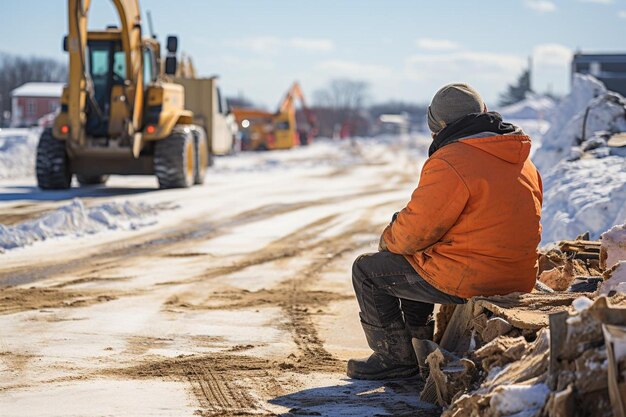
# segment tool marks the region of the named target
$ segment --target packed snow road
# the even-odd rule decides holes
[[[414,415],[417,409],[428,415],[433,411],[417,399],[422,385],[417,381],[379,383],[350,381],[344,377],[346,359],[368,354],[351,288],[350,271],[352,261],[360,252],[375,250],[378,236],[392,213],[403,206],[416,184],[428,139],[387,140],[333,143],[325,142],[286,152],[245,154],[219,159],[204,186],[183,190],[155,191],[156,180],[149,177],[113,177],[108,186],[47,193],[37,192],[32,179],[13,179],[0,181],[0,221],[7,234],[17,232],[38,237],[7,248],[0,255],[0,407],[3,416],[172,415]],[[90,220],[88,232],[69,227]],[[53,227],[64,229],[64,233],[49,233]]]

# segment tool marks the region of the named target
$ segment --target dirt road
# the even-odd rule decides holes
[[[32,180],[0,184],[0,223],[12,224],[35,217],[80,196],[87,205],[114,200],[144,201],[169,207],[158,215],[158,222],[141,230],[106,233],[85,237],[53,240],[0,254],[0,406],[2,416],[35,416],[132,415],[136,416],[323,415],[355,416],[376,415],[438,415],[417,399],[422,384],[417,380],[370,383],[347,380],[344,373],[347,358],[368,354],[349,277],[352,260],[360,253],[375,249],[379,233],[392,212],[402,207],[416,183],[423,149],[387,144],[354,147],[344,144],[321,146],[287,152],[235,156],[221,159],[204,186],[188,190],[155,191],[153,178],[114,177],[107,188],[90,188],[58,193],[40,193],[33,188]]]

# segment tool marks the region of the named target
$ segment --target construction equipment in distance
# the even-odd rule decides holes
[[[308,145],[318,132],[316,116],[307,106],[301,89],[298,83],[294,82],[279,105],[278,110],[274,113],[252,108],[233,108],[232,110],[242,135],[242,150],[261,150],[288,149],[298,145]],[[307,126],[297,126],[295,100],[300,101],[307,124]]]
[[[215,78],[205,79],[184,78],[194,74],[192,70],[180,75],[177,59],[178,39],[172,35],[167,38],[167,56],[163,66],[161,62],[161,46],[154,35],[144,38],[138,0],[112,0],[122,27],[112,27],[99,31],[87,31],[87,19],[91,0],[68,0],[69,31],[63,46],[69,54],[69,78],[61,99],[61,109],[51,129],[46,129],[41,135],[37,151],[36,173],[39,187],[43,189],[69,189],[74,173],[81,185],[105,183],[110,174],[133,175],[156,175],[161,188],[180,188],[202,183],[213,153],[228,153],[232,148],[235,133],[227,119],[227,112],[219,93]]]

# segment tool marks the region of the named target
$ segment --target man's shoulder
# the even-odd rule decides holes
[[[466,161],[468,160],[467,156],[476,153],[480,153],[480,151],[472,146],[469,146],[461,141],[456,141],[458,142],[451,143],[442,148],[441,148],[431,155],[429,159],[430,160],[438,159],[446,162],[450,165]]]

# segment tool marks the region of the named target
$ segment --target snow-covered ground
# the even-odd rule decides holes
[[[350,280],[351,263],[359,253],[375,250],[378,235],[391,215],[404,204],[417,183],[429,138],[385,138],[338,142],[324,141],[292,151],[241,154],[217,159],[203,186],[180,190],[157,190],[154,177],[112,177],[106,187],[88,187],[59,192],[39,192],[32,177],[0,180],[0,224],[13,231],[61,224],[60,231],[79,217],[101,232],[90,234],[75,231],[1,254],[0,283],[11,286],[0,290],[0,408],[3,416],[162,415],[312,414],[350,416],[435,412],[419,400],[420,382],[404,384],[350,381],[345,379],[345,359],[369,353],[360,326]],[[109,219],[91,219],[88,213],[99,213],[104,206]],[[139,221],[143,227],[131,229]]]
[[[9,178],[32,177],[35,171],[35,165],[36,149],[40,133],[40,129],[0,129],[0,180]]]

